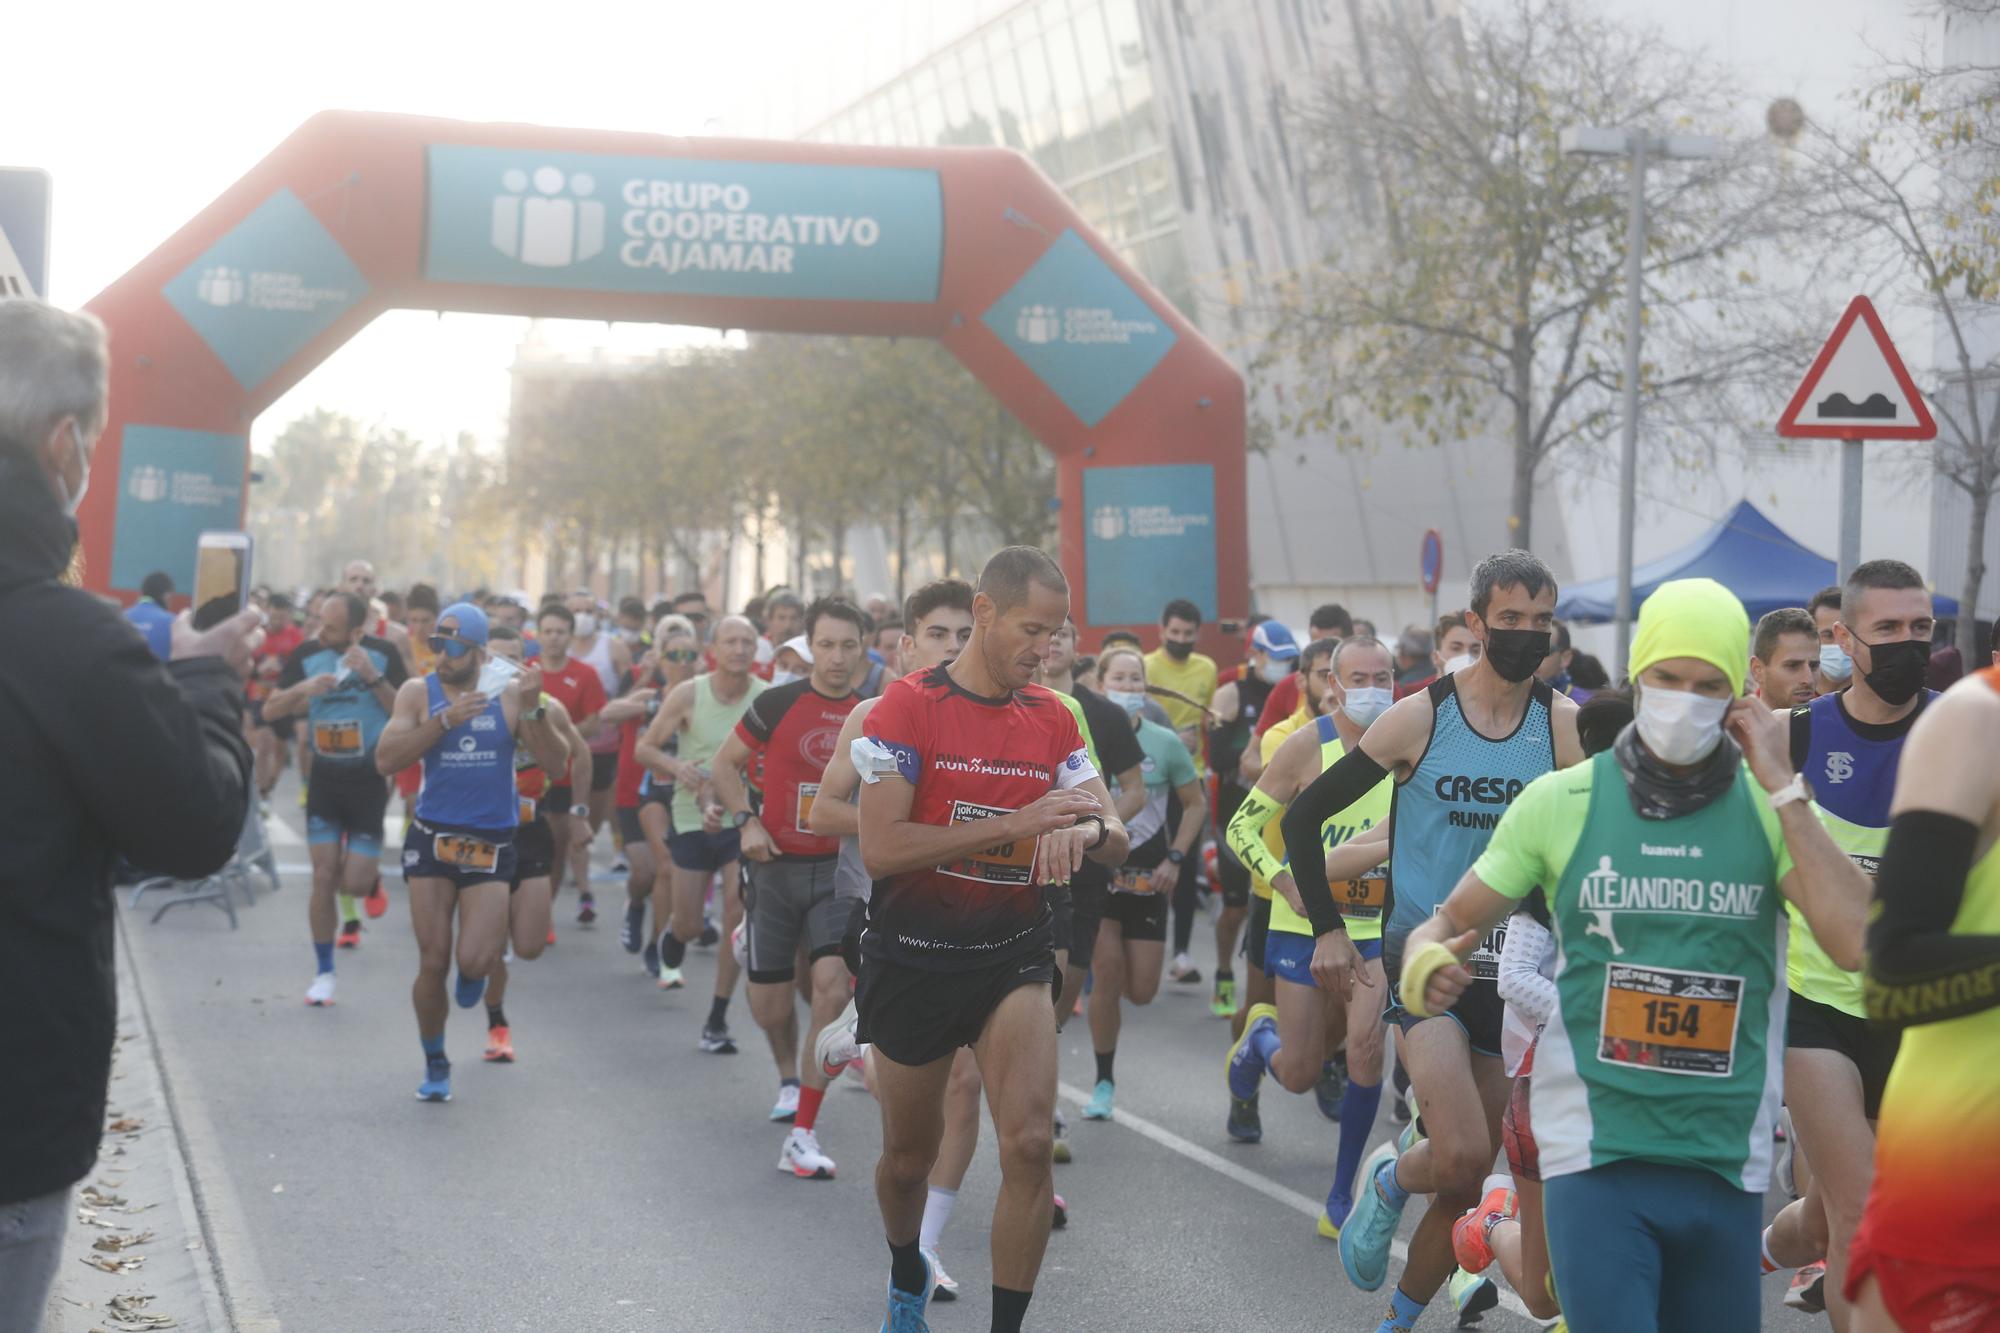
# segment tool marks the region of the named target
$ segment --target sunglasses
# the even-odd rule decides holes
[[[441,653],[453,659],[461,658],[479,646],[470,641],[460,638],[455,635],[433,634],[428,638],[428,646],[435,653]]]
[[[700,655],[698,650],[690,649],[666,650],[662,655],[665,661],[676,664],[689,664],[697,661]]]

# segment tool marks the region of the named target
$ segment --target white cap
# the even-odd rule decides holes
[[[761,666],[769,664],[775,658],[775,649],[768,639],[760,635],[755,640],[754,664]]]
[[[779,646],[779,651],[788,650],[793,651],[809,666],[813,664],[813,657],[808,639],[805,635],[801,634],[789,639]]]

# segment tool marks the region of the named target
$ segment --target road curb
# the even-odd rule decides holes
[[[212,1328],[240,1333],[281,1333],[281,1322],[271,1307],[254,1248],[227,1167],[228,1156],[198,1096],[180,1096],[171,1073],[172,1065],[185,1068],[171,1024],[155,1024],[148,1000],[151,970],[143,952],[135,947],[122,902],[118,909],[118,968],[130,982],[137,1018],[147,1037],[151,1068],[160,1085],[172,1132],[170,1166],[177,1202],[191,1236],[199,1235],[208,1262],[198,1267],[204,1301]]]

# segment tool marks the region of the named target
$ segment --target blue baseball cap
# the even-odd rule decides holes
[[[447,607],[439,614],[438,622],[441,626],[444,621],[455,619],[458,627],[456,633],[459,639],[483,646],[488,643],[489,623],[486,614],[478,607],[468,602],[457,602]]]
[[[1261,622],[1253,631],[1251,643],[1253,649],[1262,651],[1275,660],[1289,660],[1299,658],[1300,650],[1293,634],[1286,626],[1275,620]]]

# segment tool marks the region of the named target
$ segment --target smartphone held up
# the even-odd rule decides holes
[[[197,629],[207,629],[229,618],[248,605],[251,582],[252,538],[245,531],[208,531],[199,536],[192,599],[192,624]]]

